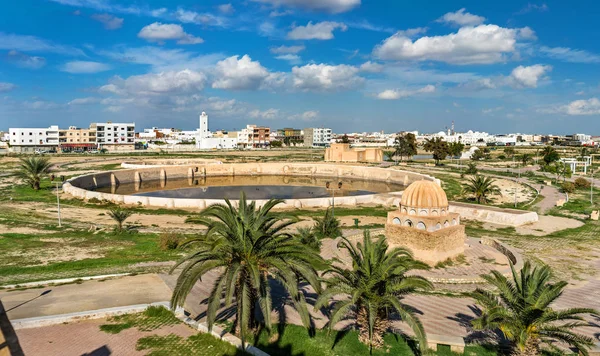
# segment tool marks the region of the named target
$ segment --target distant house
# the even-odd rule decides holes
[[[330,147],[326,148],[325,157],[325,161],[330,162],[383,162],[383,149],[374,147],[372,148],[351,148],[349,143],[333,143]]]

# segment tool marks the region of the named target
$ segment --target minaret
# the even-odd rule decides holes
[[[202,112],[199,118],[199,132],[200,138],[207,138],[208,136],[208,115],[204,112]]]

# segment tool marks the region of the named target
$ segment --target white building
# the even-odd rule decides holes
[[[58,126],[54,125],[47,128],[9,128],[10,145],[13,152],[33,152],[43,150],[48,150],[57,149],[59,144],[59,130]]]
[[[132,150],[136,147],[134,146],[135,138],[135,123],[117,123],[108,122],[104,123],[98,123],[92,124],[91,129],[95,126],[97,143],[99,149],[106,149],[110,151],[127,150]]]
[[[208,119],[208,115],[203,111],[199,117],[199,129],[195,133],[196,144],[196,148],[201,149],[232,149],[237,148],[238,142],[238,135],[236,134],[214,136],[209,130]]]
[[[435,134],[429,135],[425,135],[418,138],[422,139],[427,138],[434,138],[438,137],[447,142],[450,143],[458,142],[467,145],[475,145],[481,143],[493,142],[493,136],[488,134],[487,132],[481,132],[469,130],[469,131],[462,133],[456,132],[448,134],[447,132],[441,131]]]
[[[304,146],[309,147],[329,147],[332,137],[332,130],[328,128],[306,128],[303,130],[304,142]]]

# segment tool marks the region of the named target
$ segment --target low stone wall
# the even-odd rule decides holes
[[[164,182],[168,179],[188,179],[192,180],[208,176],[281,175],[286,176],[329,177],[339,179],[347,178],[352,179],[382,181],[399,184],[407,185],[417,180],[425,179],[435,181],[439,184],[439,180],[429,176],[412,172],[373,167],[326,164],[304,163],[247,163],[161,166],[148,168],[128,169],[84,175],[70,179],[62,186],[65,192],[79,198],[88,200],[92,199],[105,200],[124,204],[173,208],[191,208],[202,209],[214,204],[221,203],[223,199],[181,199],[124,195],[93,191],[99,187],[115,187],[123,183],[132,183],[144,181],[157,181]],[[391,193],[341,197],[335,197],[335,204],[343,206],[354,206],[366,204],[372,204],[388,206],[398,206],[400,202],[400,191]],[[287,199],[284,204],[278,204],[278,208],[330,207],[334,201],[330,198],[315,198],[311,199]],[[268,200],[255,200],[260,206]]]
[[[222,161],[211,159],[158,159],[154,160],[132,161],[121,163],[121,167],[125,169],[130,169],[153,168],[165,166],[192,166],[212,164],[222,164]]]
[[[503,225],[513,226],[515,227],[538,221],[538,216],[536,212],[525,211],[513,209],[505,209],[488,206],[473,204],[454,202],[450,202],[449,211],[460,214],[461,218]]]

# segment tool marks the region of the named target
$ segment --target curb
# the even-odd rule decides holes
[[[94,280],[118,277],[128,276],[133,273],[121,273],[119,274],[113,274],[93,276],[89,276],[70,278],[52,280],[31,282],[16,284],[0,286],[0,289],[4,289],[25,288],[41,286],[53,284],[59,284],[70,283],[81,280],[82,281]]]
[[[48,326],[83,320],[98,319],[125,314],[142,312],[150,306],[163,306],[170,309],[170,303],[165,301],[166,302],[158,302],[147,304],[142,304],[120,307],[106,308],[102,309],[47,316],[17,319],[11,321],[15,330]],[[183,309],[178,309],[175,313],[183,313]]]

